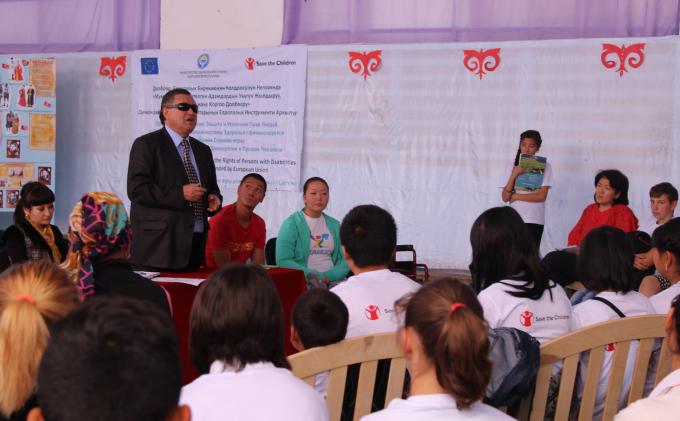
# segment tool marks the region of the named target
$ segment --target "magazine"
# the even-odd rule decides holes
[[[518,176],[515,181],[515,190],[531,192],[539,190],[543,182],[543,179],[546,166],[547,158],[535,155],[521,154],[519,161],[519,166],[526,169],[526,172]]]

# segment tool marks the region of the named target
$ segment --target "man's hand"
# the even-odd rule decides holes
[[[191,202],[195,202],[201,200],[207,191],[205,188],[201,187],[201,185],[197,183],[192,184],[185,184],[183,187],[183,191],[184,199]]]
[[[208,196],[208,205],[207,210],[210,212],[214,212],[218,210],[221,206],[221,201],[218,195],[210,194]]]

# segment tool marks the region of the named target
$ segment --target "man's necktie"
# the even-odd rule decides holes
[[[182,155],[182,161],[190,184],[198,184],[200,182],[195,169],[191,161],[190,154],[190,147],[189,140],[185,138],[182,141],[183,154]],[[190,202],[194,215],[195,219],[202,221],[205,216],[204,200],[195,201]]]

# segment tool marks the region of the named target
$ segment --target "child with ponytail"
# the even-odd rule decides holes
[[[399,337],[411,379],[410,393],[408,399],[394,399],[386,409],[361,418],[366,421],[399,420],[419,421],[482,419],[487,420],[512,420],[509,416],[481,402],[491,375],[492,365],[488,357],[489,343],[482,308],[472,289],[454,279],[443,279],[426,284],[411,296],[403,298],[395,303],[396,311],[404,321],[403,326],[399,331]]]

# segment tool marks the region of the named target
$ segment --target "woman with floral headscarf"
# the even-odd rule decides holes
[[[162,288],[155,283],[135,273],[128,262],[131,239],[131,231],[126,210],[121,201],[115,194],[104,192],[91,192],[86,194],[76,204],[69,217],[69,237],[71,244],[63,267],[70,271],[83,298],[93,295],[115,293],[154,302],[170,313],[168,301]]]

